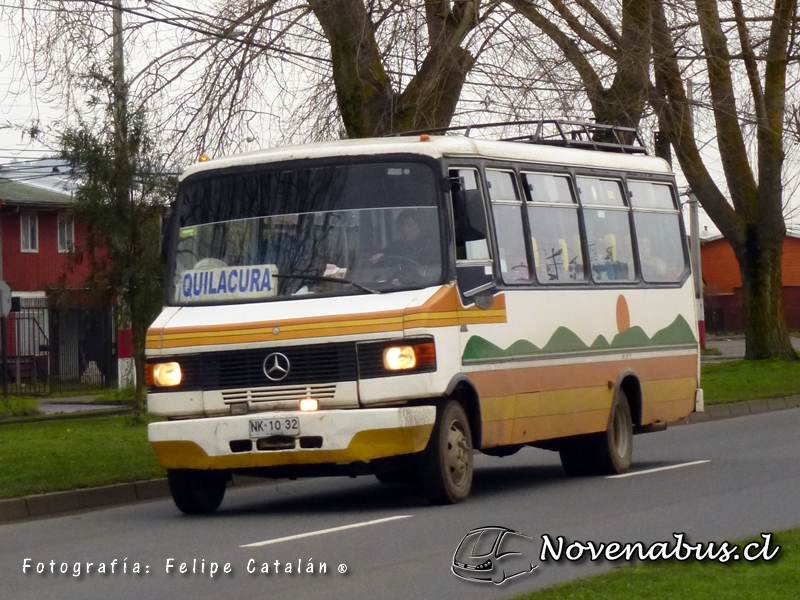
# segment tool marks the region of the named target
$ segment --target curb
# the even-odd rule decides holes
[[[73,511],[97,509],[143,501],[166,498],[170,496],[169,488],[166,478],[152,480],[29,496],[4,500],[0,500],[0,524],[34,517],[38,517]],[[691,413],[687,418],[669,425],[685,425],[789,409],[800,407],[800,395],[725,404],[709,405],[704,412]],[[232,484],[235,488],[280,480],[248,477],[234,475]]]
[[[76,490],[57,492],[0,500],[0,524],[7,522],[76,511],[97,509],[129,504],[137,502],[161,499],[170,497],[169,485],[166,478],[156,479]],[[235,487],[244,487],[259,483],[275,482],[280,480],[239,476],[234,476],[231,485]]]
[[[132,407],[113,407],[105,409],[96,409],[85,411],[67,412],[16,417],[0,420],[0,426],[36,422],[52,421],[89,418],[121,415],[133,412]]]
[[[706,407],[704,412],[694,412],[684,419],[670,424],[671,426],[696,423],[757,414],[800,407],[800,394],[791,396],[757,400],[751,400],[733,403],[711,405]]]

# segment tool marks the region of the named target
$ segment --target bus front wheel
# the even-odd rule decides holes
[[[183,513],[192,515],[213,513],[220,506],[225,494],[228,477],[225,472],[193,470],[168,470],[167,477],[171,494],[175,504]]]
[[[471,432],[467,416],[463,408],[458,402],[451,400],[438,408],[436,422],[420,466],[420,482],[430,501],[435,504],[451,504],[463,501],[467,498],[471,490],[473,475],[473,449]]]

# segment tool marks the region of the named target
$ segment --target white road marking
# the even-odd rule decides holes
[[[412,517],[414,515],[399,515],[375,520],[321,530],[258,542],[239,546],[243,548],[248,547],[258,547],[309,537],[321,535],[345,530],[363,527]]]
[[[701,464],[709,463],[711,460],[700,460],[691,462],[651,469],[626,473],[617,475],[609,476],[606,478],[624,478],[639,475],[675,469],[690,466]]]

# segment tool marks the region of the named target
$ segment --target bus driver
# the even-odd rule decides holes
[[[421,221],[421,213],[415,209],[406,209],[399,214],[395,222],[395,229],[396,233],[394,239],[384,247],[382,251],[372,256],[369,261],[370,265],[395,267],[403,280],[414,276],[423,277],[428,273],[428,269],[439,264],[439,249],[435,243],[436,236],[425,235],[425,229]]]

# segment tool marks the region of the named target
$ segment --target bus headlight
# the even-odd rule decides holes
[[[416,366],[416,357],[413,346],[394,346],[384,349],[383,356],[384,365],[386,369],[394,371],[412,369]]]
[[[146,365],[147,384],[162,387],[172,387],[180,385],[182,378],[182,371],[179,363],[175,362],[168,362],[166,363],[158,363]]]
[[[426,367],[435,365],[435,347],[433,343],[428,342],[419,344],[391,346],[384,349],[383,354],[383,362],[386,369],[392,371],[396,371],[413,369],[417,367]]]

